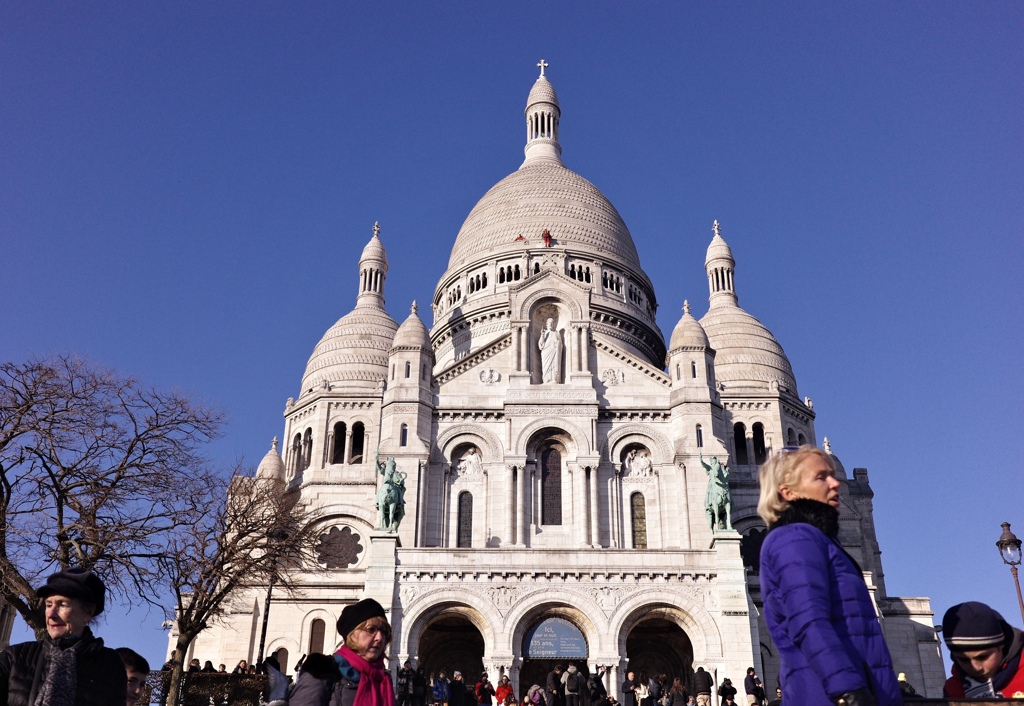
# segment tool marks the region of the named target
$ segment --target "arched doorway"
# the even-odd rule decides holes
[[[560,664],[564,670],[571,662],[585,678],[588,674],[587,667],[588,647],[584,634],[573,622],[561,616],[551,616],[540,619],[525,633],[522,647],[523,663],[519,675],[519,682],[516,694],[525,695],[532,684],[545,685],[547,674]]]
[[[484,639],[479,630],[463,615],[447,613],[439,616],[424,629],[419,641],[417,652],[419,666],[424,667],[429,678],[443,670],[451,680],[455,671],[461,671],[465,681],[471,688],[483,670]]]
[[[657,674],[666,674],[669,686],[675,677],[682,678],[692,692],[692,676],[693,648],[689,637],[676,623],[663,617],[651,617],[640,622],[630,630],[626,642],[627,671],[633,671],[639,680],[641,672],[651,676]]]

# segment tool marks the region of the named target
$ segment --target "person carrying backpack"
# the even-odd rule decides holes
[[[563,685],[565,698],[565,706],[579,706],[579,699],[584,681],[581,675],[574,664],[570,663],[561,678],[561,684]]]

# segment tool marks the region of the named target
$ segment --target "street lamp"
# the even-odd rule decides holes
[[[289,533],[285,529],[277,528],[270,531],[267,536],[271,543],[271,547],[270,552],[273,556],[274,568],[271,574],[267,592],[263,614],[261,636],[256,664],[258,671],[262,669],[268,624],[269,612],[276,575],[277,553],[277,545],[283,542],[289,537]]]
[[[996,545],[1004,562],[1011,567],[1011,572],[1014,579],[1022,620],[1024,620],[1024,600],[1021,593],[1017,566],[1022,562],[1022,554],[1021,550],[1022,542],[1010,531],[1010,523],[1004,521],[1001,525],[1003,531]]]

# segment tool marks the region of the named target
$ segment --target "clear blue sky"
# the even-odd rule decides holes
[[[522,163],[524,102],[543,56],[562,106],[564,162],[603,190],[627,222],[660,300],[660,327],[670,333],[686,298],[700,317],[707,308],[703,256],[716,218],[736,256],[739,303],[773,330],[794,365],[800,394],[814,398],[819,440],[827,435],[847,468],[869,468],[889,592],[931,598],[936,613],[966,598],[988,601],[1020,625],[1012,583],[993,546],[1005,519],[1024,537],[1021,425],[1024,268],[1024,4],[1007,2],[788,3],[542,3],[12,2],[0,4],[0,360],[71,350],[163,386],[183,387],[230,414],[226,437],[210,450],[217,460],[258,462],[282,427],[285,399],[296,396],[306,360],[322,333],[355,304],[357,256],[378,219],[391,264],[386,293],[389,313],[402,321],[413,298],[427,306],[462,221],[485,190]],[[158,614],[112,606],[98,631],[115,644],[132,643],[159,664],[165,645]]]

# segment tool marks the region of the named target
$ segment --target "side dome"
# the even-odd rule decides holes
[[[607,198],[589,181],[552,159],[526,162],[520,169],[501,180],[484,195],[469,213],[456,238],[449,261],[449,272],[481,259],[522,254],[525,245],[519,236],[524,236],[527,246],[539,247],[542,230],[549,229],[556,245],[570,248],[576,252],[592,254],[608,261],[620,262],[638,271],[642,271],[635,244],[621,216]]]
[[[710,342],[704,329],[691,313],[688,301],[684,301],[684,313],[672,332],[669,347],[669,354],[680,348],[712,348]]]
[[[324,335],[318,343],[308,361],[302,381],[301,395],[326,386],[334,390],[345,390],[376,393],[379,382],[387,378],[388,368],[388,357],[398,325],[384,309],[371,306],[357,306],[354,310],[337,321]]]
[[[413,348],[432,350],[431,343],[428,330],[418,315],[418,306],[414,300],[411,307],[411,312],[407,319],[399,326],[392,343],[392,349]]]
[[[715,370],[717,381],[735,386],[751,386],[763,389],[777,383],[797,394],[796,383],[791,366],[782,347],[767,328],[756,318],[737,306],[713,306],[700,322],[712,346],[716,351]]]
[[[838,457],[833,452],[828,438],[826,436],[823,441],[823,449],[835,466],[836,477],[841,480],[847,480],[848,476],[842,463]]]
[[[285,468],[283,460],[278,450],[278,439],[275,437],[272,442],[272,446],[257,467],[256,478],[270,480],[279,480],[283,481],[285,477]]]

